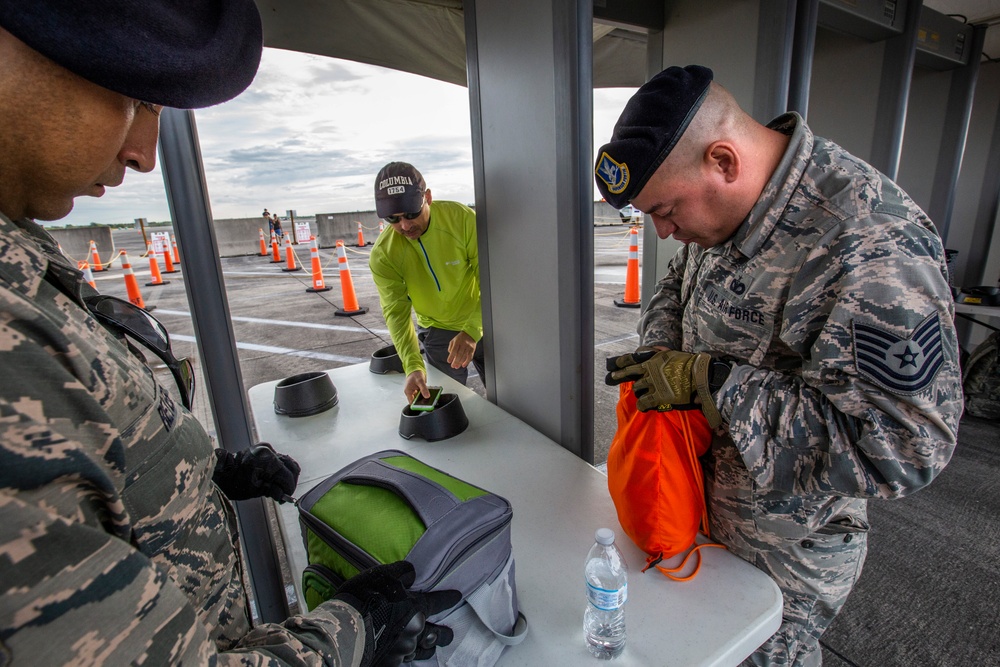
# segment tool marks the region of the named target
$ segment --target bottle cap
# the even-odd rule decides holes
[[[595,539],[597,543],[607,546],[613,544],[615,539],[615,535],[613,530],[608,528],[599,528],[595,534]]]

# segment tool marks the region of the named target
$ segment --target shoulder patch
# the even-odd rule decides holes
[[[627,187],[630,179],[629,170],[627,164],[618,162],[609,156],[607,152],[602,152],[598,165],[595,171],[596,176],[606,183],[610,192],[614,194],[621,194]]]
[[[935,312],[923,320],[906,339],[874,326],[852,321],[855,362],[858,372],[877,385],[895,394],[912,395],[924,390],[931,384],[944,362],[944,356],[939,314]]]

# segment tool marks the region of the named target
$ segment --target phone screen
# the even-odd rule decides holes
[[[426,398],[418,391],[416,396],[410,406],[412,410],[425,411],[433,410],[436,406],[443,390],[442,387],[428,386],[430,397]]]

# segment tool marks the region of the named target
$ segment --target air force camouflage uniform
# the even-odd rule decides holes
[[[80,295],[91,289],[47,233],[31,221],[14,223],[0,214],[0,482],[0,665],[188,664],[193,665],[356,665],[362,655],[364,631],[356,611],[340,602],[325,603],[311,614],[250,630],[232,507],[211,481],[215,458],[209,437],[191,414],[169,397],[131,346],[102,327],[85,309]]]
[[[641,343],[735,358],[737,363],[717,399],[729,432],[715,437],[704,466],[713,537],[776,580],[785,597],[781,629],[748,662],[754,664],[813,665],[821,662],[818,639],[843,604],[861,570],[866,552],[867,498],[898,498],[926,486],[947,464],[955,446],[962,401],[952,301],[941,242],[929,218],[893,182],[833,143],[814,136],[797,113],[774,120],[770,127],[792,136],[784,157],[747,219],[729,241],[707,250],[689,244],[677,252],[639,324]]]

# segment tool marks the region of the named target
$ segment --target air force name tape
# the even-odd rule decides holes
[[[928,387],[939,371],[944,362],[943,341],[938,313],[933,313],[923,320],[907,339],[901,338],[878,327],[852,322],[855,353],[855,362],[859,373],[879,386],[895,394],[910,395],[918,393]]]

